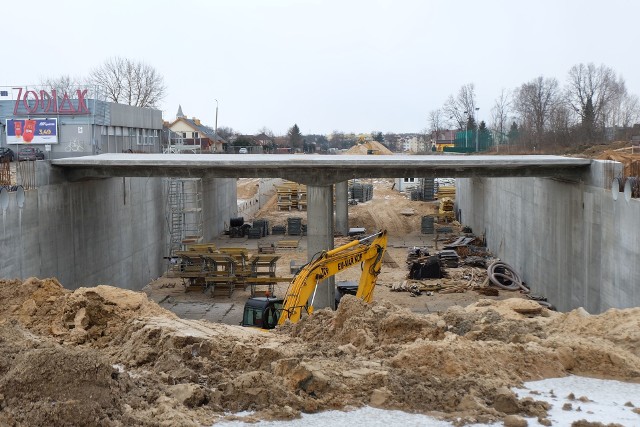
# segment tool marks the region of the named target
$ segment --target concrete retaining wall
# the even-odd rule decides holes
[[[583,306],[589,313],[599,313],[610,308],[623,308],[640,306],[640,265],[637,261],[640,251],[640,201],[633,199],[627,201],[622,193],[614,200],[609,186],[611,181],[603,176],[603,163],[595,163],[589,176],[581,184],[541,178],[474,178],[457,180],[457,205],[463,223],[471,227],[476,235],[485,233],[489,249],[497,256],[514,267],[532,289],[532,293],[546,296],[558,309],[564,311]]]
[[[2,224],[0,230],[0,278],[55,277],[68,289],[103,284],[138,290],[165,272],[166,266],[168,227],[165,215],[166,190],[163,178],[114,178],[73,183],[67,182],[44,162],[37,162],[38,189],[26,191],[24,208],[18,208],[15,192],[9,193],[9,206],[2,214]],[[236,192],[235,179],[212,179],[203,181],[203,205],[205,238],[210,239],[224,232],[224,221],[235,214],[235,202]]]
[[[278,178],[265,178],[259,180],[258,189],[254,197],[250,199],[238,200],[237,203],[237,216],[241,216],[245,218],[246,221],[252,221],[257,213],[269,200],[276,192],[276,186],[282,184],[285,180]]]
[[[237,180],[234,178],[219,178],[215,179],[203,179],[203,216],[204,224],[203,228],[205,241],[211,241],[225,232],[225,226],[228,226],[230,218],[237,216],[237,207],[236,203],[237,197]]]

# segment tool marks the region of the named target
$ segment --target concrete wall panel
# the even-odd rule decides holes
[[[228,226],[230,218],[237,216],[237,179],[233,178],[216,178],[214,179],[203,179],[203,203],[204,241],[210,241],[223,233]]]
[[[162,274],[166,266],[163,258],[166,246],[166,223],[164,215],[165,201],[161,178],[113,178],[76,183],[65,183],[50,185],[43,185],[36,189],[25,191],[26,199],[23,209],[17,207],[16,192],[10,193],[10,203],[2,218],[2,233],[0,237],[0,278],[55,277],[68,288],[106,284],[132,289],[140,289],[149,282]],[[45,163],[38,162],[39,168],[46,167]]]
[[[593,314],[612,308],[626,308],[640,305],[640,264],[636,261],[640,252],[640,241],[637,237],[640,230],[640,200],[626,201],[622,192],[614,202],[610,189],[592,185],[589,183],[606,183],[597,175],[593,180],[577,183],[541,178],[478,178],[457,180],[457,206],[460,211],[463,223],[470,226],[476,234],[486,233],[488,247],[497,256],[514,267],[531,287],[533,293],[544,295],[562,311],[582,307]],[[600,174],[600,170],[595,168],[594,173]]]

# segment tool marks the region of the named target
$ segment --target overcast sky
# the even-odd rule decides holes
[[[475,83],[479,120],[490,121],[490,110],[502,88],[510,90],[538,76],[555,77],[564,85],[570,66],[580,63],[604,64],[625,78],[629,92],[640,96],[640,1],[634,0],[457,0],[226,0],[202,1],[124,0],[100,2],[61,0],[54,2],[38,0],[26,4],[13,1],[2,5],[2,29],[5,36],[4,52],[0,74],[0,86],[39,84],[42,78],[64,75],[85,76],[109,57],[121,56],[153,65],[164,77],[168,93],[160,106],[165,120],[173,120],[180,104],[185,114],[214,126],[217,98],[219,107],[218,126],[228,126],[243,133],[255,133],[264,126],[281,135],[296,122],[303,133],[358,132],[418,132],[428,126],[427,114],[439,107],[464,84]]]

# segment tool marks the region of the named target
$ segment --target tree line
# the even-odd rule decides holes
[[[604,65],[582,64],[572,66],[564,83],[553,77],[538,76],[511,90],[503,89],[495,100],[491,109],[489,129],[493,132],[495,144],[517,145],[529,150],[542,149],[553,149],[604,142],[613,139],[627,139],[634,124],[640,121],[640,102],[638,96],[628,92],[624,79],[612,69]],[[452,127],[460,130],[469,129],[482,131],[483,122],[477,124],[478,109],[474,83],[462,85],[456,95],[450,95],[441,108],[430,112],[428,116],[429,131],[439,131]]]

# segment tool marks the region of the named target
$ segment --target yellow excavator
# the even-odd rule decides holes
[[[319,256],[308,263],[301,268],[291,282],[284,298],[280,298],[268,296],[250,298],[245,305],[243,315],[242,326],[256,327],[264,329],[272,329],[288,320],[294,323],[300,320],[303,311],[309,314],[313,313],[313,303],[319,282],[349,268],[360,265],[362,270],[359,282],[355,296],[367,302],[371,302],[377,278],[381,270],[382,260],[387,243],[387,235],[385,230],[379,232],[328,251],[323,251]]]

